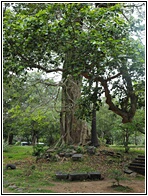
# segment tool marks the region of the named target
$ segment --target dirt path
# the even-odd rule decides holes
[[[61,183],[59,182],[55,183],[55,186],[48,188],[51,190],[57,193],[114,193],[118,191],[113,190],[113,188],[111,188],[112,184],[112,180],[103,180],[101,181],[95,181],[77,182],[65,182]],[[131,180],[129,181],[125,181],[121,183],[124,186],[128,186],[134,190],[129,193],[145,193],[145,186],[144,181]]]
[[[105,179],[101,181],[94,181],[76,182],[57,182],[53,181],[54,186],[46,187],[45,189],[45,187],[42,189],[51,190],[56,193],[122,193],[124,192],[113,190],[115,189],[111,188],[112,182],[112,180]],[[122,181],[122,183],[120,183],[124,186],[127,186],[133,189],[134,190],[128,193],[145,193],[145,184],[143,180],[136,180],[132,179],[128,181]],[[11,193],[9,189],[4,188],[3,191],[3,193]]]

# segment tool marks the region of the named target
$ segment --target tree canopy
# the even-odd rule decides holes
[[[66,79],[70,74],[74,77],[82,77],[86,82],[86,86],[83,91],[84,93],[84,98],[89,95],[93,95],[96,88],[93,88],[93,83],[97,81],[99,83],[98,90],[98,99],[104,93],[108,105],[110,110],[122,117],[122,123],[131,122],[135,114],[140,95],[141,98],[141,93],[136,89],[143,88],[144,84],[144,67],[145,49],[140,37],[134,37],[135,33],[144,31],[143,17],[139,14],[138,20],[132,15],[132,11],[136,6],[140,9],[143,5],[118,3],[101,5],[99,6],[89,3],[16,3],[7,8],[4,4],[3,27],[3,58],[4,80],[8,82],[14,74],[25,76],[29,70],[35,68],[46,73],[57,72],[63,72]],[[95,96],[89,96],[90,103]],[[63,66],[66,61],[66,67]],[[88,85],[89,89],[85,90]]]

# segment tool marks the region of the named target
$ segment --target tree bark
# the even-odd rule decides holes
[[[9,133],[8,136],[8,145],[12,145],[13,143],[13,133]]]
[[[32,145],[34,146],[37,142],[37,133],[34,129],[32,132]]]
[[[77,78],[74,77],[69,75],[65,80],[62,90],[62,106],[60,115],[61,133],[62,134],[64,143],[69,145],[70,144],[80,144],[85,145],[88,140],[90,137],[90,130],[89,130],[87,125],[86,122],[83,121],[77,118],[75,114],[78,107],[77,100],[80,98],[81,94],[81,85],[82,81],[81,77]]]
[[[129,151],[129,145],[128,147],[129,141],[129,135],[128,131],[129,133],[128,129],[124,130],[125,132],[124,143],[125,153],[128,153]]]
[[[97,137],[96,123],[96,109],[95,104],[93,104],[92,117],[92,123],[91,138],[91,145],[97,147],[99,146],[98,135]]]

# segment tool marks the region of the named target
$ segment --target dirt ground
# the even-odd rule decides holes
[[[47,190],[51,190],[56,193],[94,193],[124,193],[115,190],[111,187],[112,185],[113,180],[105,179],[104,180],[96,181],[92,181],[74,182],[55,182],[55,181],[52,183],[56,185],[54,186],[46,187],[46,191]],[[129,193],[145,193],[145,185],[144,180],[136,180],[132,179],[130,180],[122,181],[121,184],[123,186],[127,186],[133,189]],[[11,193],[9,189],[8,191],[5,187],[3,190],[3,193]],[[45,188],[45,187],[43,188],[44,190]],[[43,187],[39,187],[41,188]],[[127,193],[129,192],[125,192]]]

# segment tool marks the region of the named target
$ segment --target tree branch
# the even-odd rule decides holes
[[[65,69],[58,68],[52,69],[48,69],[44,67],[40,66],[42,65],[33,64],[32,68],[33,66],[33,68],[37,68],[42,70],[46,72],[47,73],[56,72],[60,71],[63,72],[64,70]]]
[[[128,121],[129,120],[126,112],[124,112],[116,106],[115,105],[112,101],[112,96],[111,98],[110,92],[108,88],[107,81],[102,78],[99,78],[99,80],[101,83],[101,84],[104,88],[105,92],[106,102],[109,106],[109,110],[111,110],[118,115],[122,117],[123,120],[121,121],[124,123]]]
[[[106,81],[111,81],[111,80],[116,78],[121,75],[121,72],[113,76],[106,79]]]
[[[50,69],[46,68],[38,64],[38,65],[33,62],[31,62],[31,64],[32,64],[30,68],[37,68],[42,70],[46,72],[47,73],[56,72],[61,71],[62,72],[65,70],[60,68]],[[17,53],[21,58],[29,63],[30,63],[30,61],[30,60],[25,57],[21,54],[17,52]]]

